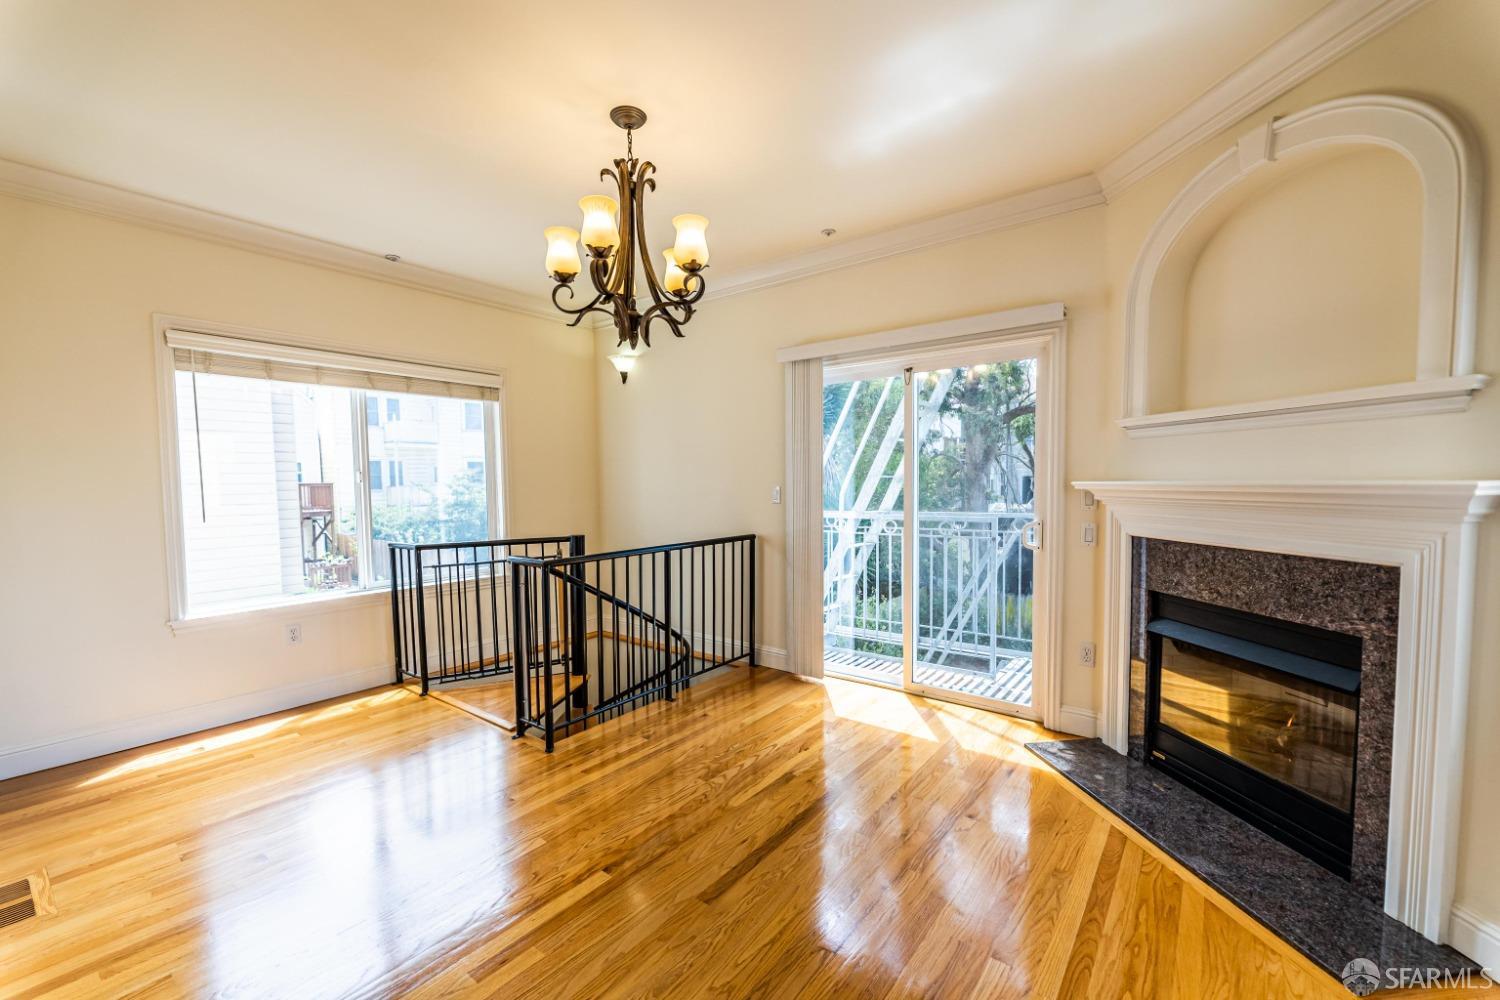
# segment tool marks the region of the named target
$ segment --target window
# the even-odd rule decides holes
[[[482,429],[482,409],[479,403],[465,402],[464,407],[464,430],[469,431],[477,431]]]
[[[170,330],[165,332],[164,390],[172,395],[163,413],[171,415],[175,503],[169,506],[180,536],[173,563],[173,619],[199,617],[378,587],[388,582],[390,543],[462,541],[496,537],[500,526],[497,457],[499,377],[359,358]],[[379,419],[400,420],[411,432],[383,427]],[[475,411],[482,434],[465,433]]]

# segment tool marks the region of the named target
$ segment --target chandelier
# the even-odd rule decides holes
[[[661,252],[666,266],[659,276],[647,245],[644,212],[645,192],[656,188],[653,163],[633,158],[633,132],[647,121],[643,110],[629,105],[612,108],[609,118],[627,133],[626,156],[600,171],[600,179],[615,181],[618,198],[600,194],[583,197],[578,204],[583,214],[581,231],[559,225],[543,231],[547,243],[546,268],[555,282],[551,297],[558,310],[573,317],[569,325],[574,327],[592,312],[613,317],[619,342],[634,351],[640,342],[649,347],[652,326],[661,321],[678,337],[684,337],[681,327],[690,321],[706,287],[701,270],[708,265],[707,218],[686,213],[673,218],[676,235],[674,247]],[[593,297],[586,303],[571,306],[563,301],[575,299],[573,282],[582,269],[578,247],[581,242],[586,252]],[[633,354],[611,358],[624,379],[633,363]],[[637,305],[638,267],[651,302]]]

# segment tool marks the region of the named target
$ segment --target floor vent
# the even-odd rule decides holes
[[[35,916],[37,912],[28,879],[0,886],[0,928],[4,928]]]

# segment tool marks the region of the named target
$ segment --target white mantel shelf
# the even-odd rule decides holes
[[[1481,518],[1500,505],[1500,479],[1490,480],[1230,481],[1077,481],[1072,484],[1076,489],[1089,491],[1106,503],[1144,503],[1174,505],[1210,504],[1217,508],[1248,507],[1259,509],[1283,508],[1308,513],[1324,508],[1338,515],[1356,516],[1373,511],[1450,514]]]
[[[1073,487],[1091,492],[1105,507],[1105,597],[1099,720],[1101,740],[1120,753],[1126,752],[1128,736],[1132,543],[1135,538],[1153,538],[1395,566],[1401,569],[1385,912],[1435,941],[1447,940],[1455,876],[1467,715],[1478,523],[1500,505],[1500,480],[1245,481],[1078,481]]]

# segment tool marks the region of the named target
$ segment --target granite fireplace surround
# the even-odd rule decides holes
[[[1356,762],[1355,811],[1351,886],[1378,906],[1385,890],[1395,692],[1396,642],[1400,592],[1400,570],[1394,567],[1147,538],[1133,539],[1131,574],[1129,756],[1144,763],[1144,737],[1148,594],[1154,591],[1357,636],[1363,640]]]

